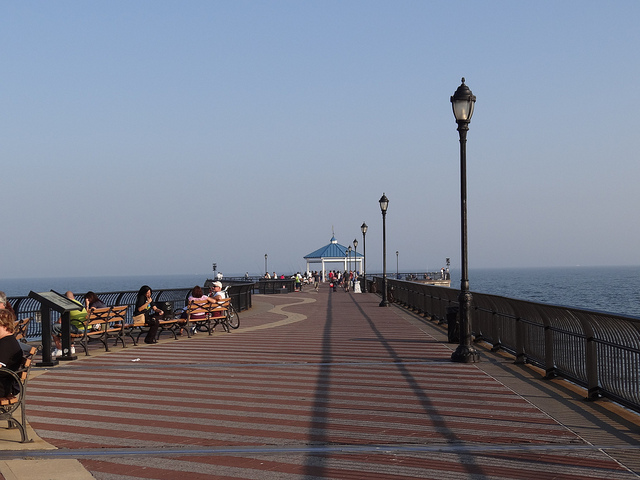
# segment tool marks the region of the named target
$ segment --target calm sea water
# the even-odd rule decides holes
[[[544,303],[602,311],[625,315],[640,317],[640,266],[628,267],[583,267],[508,269],[485,269],[469,270],[470,291],[479,292]],[[456,281],[455,272],[452,272],[452,286],[459,289],[459,280]]]
[[[469,278],[471,291],[558,305],[610,312],[625,315],[640,317],[640,265],[631,267],[580,267],[558,268],[496,269],[470,269]],[[147,284],[155,290],[167,288],[185,288],[203,284],[212,274],[189,275],[89,277],[22,279],[0,279],[0,288],[9,296],[26,296],[32,290],[37,292],[48,291],[52,289],[62,293],[69,290],[79,293],[85,293],[90,290],[97,292],[122,291],[136,291],[143,285]],[[452,270],[452,286],[459,289],[459,271]]]

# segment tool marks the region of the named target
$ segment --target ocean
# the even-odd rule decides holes
[[[470,269],[469,274],[470,291],[472,291],[537,302],[606,312],[629,316],[640,317],[640,266],[606,267],[577,267],[566,267],[513,269]],[[452,271],[452,287],[459,288],[459,282]]]
[[[469,274],[470,291],[478,292],[543,303],[602,311],[631,316],[640,317],[640,266],[628,267],[565,267],[543,268],[481,269],[470,269]],[[213,275],[204,273],[189,275],[126,276],[52,278],[18,279],[0,279],[0,288],[9,296],[27,296],[31,290],[38,292],[53,290],[63,293],[68,290],[78,293],[85,293],[90,290],[97,292],[124,291],[136,291],[143,285],[149,285],[154,290],[174,288],[188,288],[202,284]],[[459,271],[451,269],[452,287],[459,288]],[[233,276],[241,277],[242,273]]]

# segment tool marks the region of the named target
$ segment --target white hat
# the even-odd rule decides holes
[[[217,281],[212,284],[214,286],[212,287],[217,287],[222,288],[222,283],[218,281]]]

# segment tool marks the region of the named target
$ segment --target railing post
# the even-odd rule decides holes
[[[522,322],[520,317],[516,317],[515,320],[516,324],[515,325],[516,339],[515,337],[516,344],[515,359],[514,364],[525,364],[526,362],[525,341],[524,343],[525,333],[525,327]]]
[[[586,339],[586,369],[588,389],[587,400],[595,400],[601,397],[598,372],[597,345],[593,336],[588,336]]]
[[[597,344],[593,330],[590,323],[587,319],[580,316],[580,321],[585,337],[585,365],[587,381],[587,400],[596,400],[601,398],[601,388],[599,380]]]
[[[497,312],[493,309],[491,313],[492,317],[492,325],[494,328],[494,332],[493,337],[494,343],[490,351],[495,352],[502,348],[502,331],[501,324],[497,320]]]
[[[556,372],[556,368],[554,356],[553,345],[553,333],[552,328],[548,319],[543,318],[544,330],[545,356],[545,378],[549,379],[557,376]]]

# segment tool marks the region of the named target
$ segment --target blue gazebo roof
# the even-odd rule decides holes
[[[333,258],[342,259],[347,256],[348,247],[339,244],[335,238],[336,237],[332,237],[329,244],[310,253],[303,258],[308,260],[312,259]],[[363,257],[363,254],[355,252],[352,248],[351,257]]]

